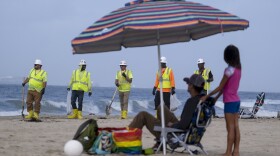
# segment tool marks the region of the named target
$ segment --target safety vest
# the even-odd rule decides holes
[[[170,73],[172,69],[167,67],[164,72],[162,76],[162,81],[163,79],[162,84],[162,88],[171,88],[170,75]],[[160,76],[158,72],[157,75],[158,73],[158,78],[160,78]],[[158,85],[158,90],[160,87],[160,85]]]
[[[85,92],[87,92],[91,89],[90,78],[90,73],[86,71],[80,71],[80,69],[76,69],[78,70],[74,70],[72,76],[72,80],[71,78],[70,86],[72,83],[72,90],[81,90]]]
[[[121,92],[126,92],[130,91],[131,87],[131,83],[128,82],[122,75],[122,71],[118,71],[117,73],[117,77],[119,84],[118,90]],[[125,73],[127,75],[128,79],[129,77],[131,73],[131,72],[130,70],[126,70]]]
[[[46,81],[47,76],[47,72],[43,70],[35,70],[34,68],[30,71],[29,76],[29,90],[35,90],[39,92],[43,89],[43,83],[45,79]],[[38,73],[35,72],[37,71]]]
[[[205,81],[204,90],[206,90],[206,91],[210,89],[210,83],[205,80],[208,80],[210,71],[210,69],[205,68],[202,73],[202,76]],[[200,74],[199,70],[197,70],[193,73],[196,74]]]

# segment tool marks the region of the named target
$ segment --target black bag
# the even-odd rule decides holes
[[[90,119],[81,124],[76,133],[74,136],[73,140],[78,140],[83,146],[85,152],[86,152],[90,149],[93,144],[95,140],[98,135],[98,126],[96,120],[92,119]]]

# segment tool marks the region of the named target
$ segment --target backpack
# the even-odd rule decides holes
[[[84,151],[86,151],[87,152],[91,147],[93,143],[97,136],[98,132],[98,126],[96,120],[92,119],[90,119],[81,124],[80,126],[75,134],[73,138],[73,140],[78,140],[83,145]]]
[[[104,130],[102,131],[101,131],[94,142],[92,146],[88,151],[89,154],[100,154],[102,155],[106,154],[110,154],[110,153],[115,151],[116,150],[116,146],[115,145],[112,137],[112,133]]]
[[[206,127],[210,124],[212,115],[213,115],[215,101],[213,97],[209,97],[206,101],[201,104],[201,111],[199,115],[198,113],[198,109],[195,110],[194,115],[192,119],[189,131],[189,135],[187,139],[187,143],[190,144],[199,144],[206,130]],[[197,124],[198,122],[198,126]]]

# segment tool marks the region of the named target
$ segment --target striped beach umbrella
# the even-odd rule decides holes
[[[161,75],[160,56],[161,58],[160,45],[181,42],[187,42],[191,40],[195,40],[219,33],[241,30],[243,30],[249,27],[249,22],[234,15],[209,6],[203,5],[199,3],[189,2],[182,0],[137,0],[124,5],[126,6],[110,13],[99,20],[89,27],[78,36],[72,40],[73,54],[96,53],[103,52],[120,51],[122,47],[140,47],[157,45],[158,49],[158,60],[159,72]],[[163,152],[165,156],[166,153],[166,140],[163,97],[162,86],[162,78],[160,78],[160,89],[161,113]]]
[[[181,0],[136,0],[125,5],[125,6],[110,13],[99,20],[85,30],[77,37],[72,40],[73,53],[76,54],[91,53],[117,51],[121,50],[121,47],[139,47],[157,45],[159,42],[161,45],[180,42],[187,42],[191,40],[195,40],[219,33],[234,31],[239,30],[243,30],[249,27],[249,22],[234,15],[209,6],[198,3]]]

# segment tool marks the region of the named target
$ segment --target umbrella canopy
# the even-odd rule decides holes
[[[129,3],[127,3],[126,6],[110,13],[99,20],[82,32],[79,36],[72,40],[73,53],[76,54],[91,53],[117,51],[121,50],[121,47],[139,47],[157,45],[158,43],[157,38],[158,32],[160,37],[160,45],[165,44],[181,42],[187,42],[191,40],[195,40],[219,33],[246,29],[249,25],[248,21],[231,14],[209,6],[203,5],[199,3],[189,2],[182,0],[171,0],[167,1],[151,0],[139,0]]]

